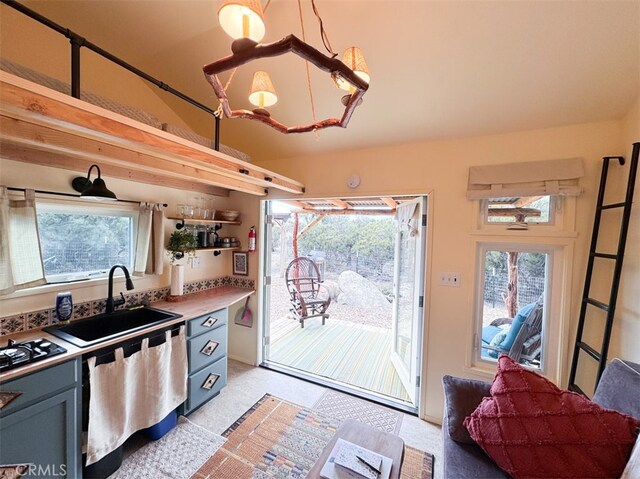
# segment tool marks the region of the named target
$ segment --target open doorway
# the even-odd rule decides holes
[[[318,381],[415,412],[417,408],[423,315],[426,220],[426,197],[386,197],[372,198],[268,201],[264,203],[267,222],[265,255],[266,275],[265,288],[264,365]]]

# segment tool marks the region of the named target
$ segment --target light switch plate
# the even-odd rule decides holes
[[[447,287],[460,287],[460,280],[461,274],[454,272],[440,272],[439,275],[439,285]]]

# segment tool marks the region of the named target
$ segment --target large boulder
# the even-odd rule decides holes
[[[338,298],[338,303],[351,305],[359,307],[376,308],[382,308],[390,313],[392,308],[390,301],[384,295],[372,282],[355,272],[351,271],[344,271],[339,275],[338,282],[341,292]]]

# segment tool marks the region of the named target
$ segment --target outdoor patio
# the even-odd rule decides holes
[[[274,362],[385,395],[409,403],[409,398],[391,362],[391,329],[342,320],[332,316],[322,325],[321,318],[311,318],[305,322],[305,327],[301,328],[299,323],[283,315],[271,323],[271,344],[269,360]]]

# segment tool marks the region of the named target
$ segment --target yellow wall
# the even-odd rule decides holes
[[[13,9],[3,6],[0,10],[0,56],[4,58],[64,82],[70,84],[70,44],[66,38],[29,18]],[[188,128],[182,118],[161,100],[167,93],[85,48],[81,52],[81,90],[97,94],[114,101],[143,110],[157,117],[159,121],[184,128]]]
[[[584,275],[602,156],[628,153],[628,138],[623,139],[621,122],[612,121],[541,130],[359,150],[333,153],[314,157],[294,158],[266,162],[261,165],[301,181],[307,186],[307,197],[430,193],[433,208],[431,256],[431,272],[427,280],[428,294],[427,313],[428,317],[426,349],[423,356],[427,366],[422,415],[439,422],[443,406],[441,379],[444,374],[483,377],[465,367],[465,356],[469,347],[468,332],[472,326],[475,260],[474,239],[471,232],[475,217],[474,203],[465,198],[468,170],[469,166],[577,157],[583,158],[586,174],[581,183],[586,191],[577,201],[575,249],[572,268],[573,279],[570,311],[571,327],[564,344],[567,349],[573,341]],[[462,273],[460,288],[445,288],[437,285],[437,274],[444,271],[453,271]],[[630,349],[631,342],[616,349],[616,354],[628,358],[637,357],[638,351]],[[362,177],[361,186],[354,191],[346,186],[348,176],[355,173]],[[621,300],[635,310],[631,315],[638,319],[637,291],[634,298]],[[629,237],[638,236],[638,221]],[[629,295],[632,284],[624,290]]]
[[[0,298],[0,317],[41,309],[55,307],[55,292],[65,290],[72,291],[75,303],[91,300],[105,298],[107,294],[106,279],[75,283],[58,286],[45,286],[34,290],[17,292]],[[18,162],[0,158],[0,185],[73,193],[70,185],[73,178],[79,175],[85,176],[86,172],[75,173],[70,171]],[[175,216],[176,204],[191,202],[196,194],[185,191],[164,187],[105,177],[106,184],[119,198],[169,204],[164,216]],[[192,269],[184,259],[180,261],[185,265],[185,282],[201,279],[221,277],[231,274],[231,257],[229,252],[224,252],[215,258],[212,253],[202,252],[197,255],[202,259],[199,269]],[[165,273],[161,276],[152,275],[134,279],[135,289],[139,291],[168,286],[170,282],[169,256],[165,256]],[[216,209],[235,209],[233,199],[214,197]],[[240,226],[222,228],[220,234],[226,236],[240,236]],[[165,243],[175,228],[176,222],[165,218]],[[84,202],[88,209],[92,207],[91,202]]]

